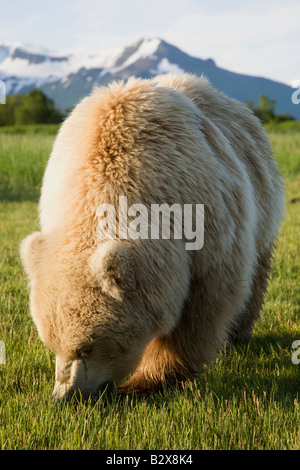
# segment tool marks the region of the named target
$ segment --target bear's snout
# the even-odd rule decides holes
[[[95,402],[102,393],[113,394],[115,390],[115,386],[102,377],[91,367],[89,365],[87,360],[81,359],[70,361],[64,361],[58,357],[56,359],[56,379],[54,389],[50,399],[54,403],[58,403],[64,401],[68,401],[73,398],[80,400],[78,401],[91,399]]]

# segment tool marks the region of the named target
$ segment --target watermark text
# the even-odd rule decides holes
[[[298,105],[300,102],[300,79],[296,79],[298,80],[294,80],[292,84],[292,88],[295,89],[292,94],[291,96],[291,100],[293,104]]]
[[[2,365],[6,364],[6,351],[5,344],[4,342],[0,340],[0,365]]]
[[[1,80],[0,81],[0,104],[5,104],[6,102],[6,91],[5,82]]]
[[[292,344],[292,349],[296,349],[295,350],[292,354],[292,360],[293,364],[299,365],[300,363],[300,340],[295,340]]]
[[[143,204],[134,204],[128,207],[127,196],[120,196],[118,210],[111,204],[102,204],[98,207],[97,212],[98,221],[97,232],[98,238],[103,239],[146,239],[156,240],[161,239],[169,239],[173,236],[174,239],[185,239],[185,250],[199,250],[203,247],[204,241],[204,204],[183,204],[183,206],[175,203],[171,206],[165,203],[161,204],[151,204],[150,210]]]

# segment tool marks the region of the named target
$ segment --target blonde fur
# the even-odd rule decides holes
[[[22,243],[21,256],[31,282],[31,311],[42,340],[58,357],[57,376],[54,397],[61,398],[80,388],[85,396],[96,396],[106,383],[119,384],[126,375],[133,373],[127,382],[118,387],[119,392],[138,391],[144,394],[158,389],[163,385],[194,376],[213,360],[219,348],[230,333],[239,337],[249,336],[261,308],[266,289],[272,251],[283,211],[283,190],[282,181],[266,135],[260,123],[243,104],[229,98],[212,87],[206,79],[193,76],[162,75],[151,80],[129,79],[127,83],[114,83],[107,88],[97,88],[77,106],[63,124],[58,135],[45,173],[40,203],[41,234],[31,236]],[[184,240],[98,240],[97,235],[97,209],[100,204],[112,204],[117,208],[119,196],[127,196],[129,205],[140,203],[149,208],[151,204],[205,204],[205,239],[203,248],[198,251],[186,251]]]

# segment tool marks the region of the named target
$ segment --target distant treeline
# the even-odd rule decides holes
[[[267,97],[263,95],[259,95],[259,101],[258,105],[254,105],[252,101],[247,101],[246,104],[261,121],[263,123],[272,123],[295,120],[295,118],[288,113],[282,114],[275,114],[275,108],[276,100]]]
[[[65,116],[56,106],[54,101],[49,98],[40,90],[34,89],[25,94],[15,94],[6,96],[6,104],[0,106],[0,126],[9,126],[41,124],[54,124],[61,123]],[[276,101],[260,94],[258,105],[254,105],[250,100],[245,103],[263,123],[272,123],[295,120],[290,114],[275,114],[275,105]]]
[[[6,104],[0,105],[0,126],[28,125],[31,124],[52,124],[59,123],[63,120],[64,115],[56,106],[53,100],[49,99],[41,90],[35,89],[28,92],[28,94],[15,94],[6,96]]]

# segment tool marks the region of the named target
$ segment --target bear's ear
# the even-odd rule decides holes
[[[99,245],[89,259],[89,268],[93,283],[101,288],[103,292],[118,300],[121,300],[124,291],[130,292],[136,288],[135,275],[135,269],[132,251],[128,246],[124,246],[120,241],[109,240]]]
[[[29,276],[33,276],[37,271],[37,267],[40,257],[41,250],[42,248],[42,244],[44,239],[41,232],[35,232],[28,236],[21,242],[19,251],[20,255],[24,268],[26,272]]]

